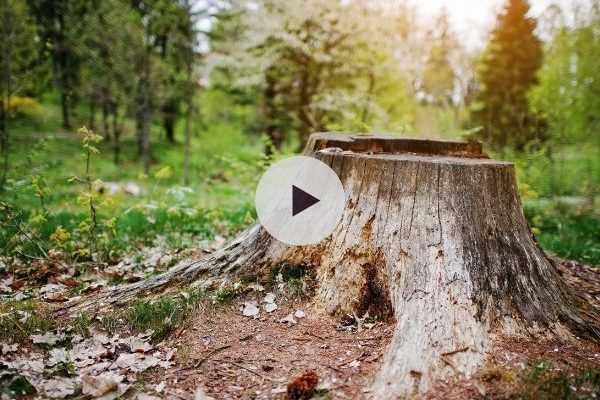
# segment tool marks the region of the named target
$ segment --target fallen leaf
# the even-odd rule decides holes
[[[136,400],[160,400],[163,398],[156,396],[152,395],[141,392],[136,394],[135,397]]]
[[[147,355],[140,353],[135,353],[129,354],[125,353],[121,353],[117,359],[115,364],[120,368],[128,369],[133,372],[143,372],[149,368],[161,365],[161,360],[151,355]]]
[[[2,345],[0,348],[0,354],[6,355],[7,354],[14,352],[16,352],[18,348],[18,344],[12,344],[2,343]]]
[[[255,301],[251,301],[249,302],[244,302],[242,306],[240,307],[240,311],[242,311],[242,314],[247,317],[251,317],[255,318],[258,317],[259,311],[259,309],[256,302]]]
[[[136,352],[145,353],[153,349],[153,346],[149,343],[139,338],[134,337],[130,337],[126,342],[129,346],[132,352]]]
[[[278,322],[283,323],[289,324],[291,325],[295,325],[297,322],[294,318],[293,314],[289,313],[286,317],[283,318]]]
[[[277,304],[273,303],[268,303],[263,306],[263,307],[267,313],[270,313],[278,309],[278,308]]]
[[[64,398],[74,394],[76,390],[78,385],[76,380],[71,378],[58,377],[50,380],[43,381],[42,386],[42,391],[47,397],[54,398]]]
[[[275,301],[275,295],[272,293],[267,293],[264,298],[263,301],[263,302],[268,303],[274,303]]]
[[[49,351],[49,358],[46,364],[46,365],[51,367],[56,365],[60,363],[66,363],[69,361],[70,357],[69,352],[67,351],[63,348],[55,348]]]
[[[306,371],[301,375],[288,384],[287,389],[287,398],[294,400],[306,400],[312,398],[315,392],[319,379],[318,375],[313,371]]]
[[[166,386],[166,382],[164,381],[163,381],[156,385],[155,386],[154,390],[158,393],[162,393],[164,390]]]
[[[51,345],[51,346],[65,339],[65,334],[60,332],[58,333],[47,332],[41,335],[31,335],[31,338],[34,344],[44,344]]]
[[[93,397],[99,397],[111,392],[117,392],[119,388],[119,384],[124,380],[124,376],[111,372],[106,372],[97,376],[92,376],[88,375],[82,377],[82,393],[85,395],[89,395]]]
[[[202,387],[198,386],[196,390],[194,396],[194,400],[214,400],[214,398],[210,396],[207,395]]]

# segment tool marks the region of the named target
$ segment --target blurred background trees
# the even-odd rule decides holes
[[[535,33],[536,21],[528,16],[529,6],[526,0],[509,0],[498,18],[497,24],[491,34],[478,66],[478,75],[479,89],[475,102],[471,105],[473,123],[480,128],[475,136],[497,149],[503,149],[508,146],[521,150],[529,143],[535,140],[540,141],[544,139],[545,123],[530,111],[526,93],[538,82],[537,73],[542,63],[542,43]]]
[[[1,106],[0,122],[2,159],[0,181],[4,197],[19,201],[30,195],[62,208],[71,192],[63,176],[78,166],[75,129],[85,124],[103,137],[95,175],[109,181],[129,180],[156,195],[147,180],[159,175],[158,187],[182,183],[198,193],[197,201],[221,204],[236,196],[247,203],[265,160],[298,151],[314,130],[390,133],[411,136],[482,140],[491,155],[516,162],[523,199],[532,203],[560,199],[595,210],[600,182],[600,39],[600,7],[596,0],[580,0],[577,7],[552,5],[534,15],[527,0],[505,0],[484,42],[475,45],[463,36],[447,12],[424,16],[418,6],[388,0],[0,0]],[[52,194],[37,189],[22,195],[34,177],[47,176]],[[221,191],[217,201],[209,197],[212,190]]]

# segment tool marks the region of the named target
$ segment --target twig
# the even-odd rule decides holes
[[[382,336],[373,336],[375,337],[357,338],[344,338],[338,339],[338,340],[346,342],[359,341],[369,341],[378,340],[382,338]]]
[[[328,338],[323,337],[313,333],[307,332],[309,331],[304,331],[303,334],[314,337],[323,341],[327,340]]]
[[[271,378],[263,375],[253,370],[235,362],[231,361],[223,360],[225,362],[251,373],[259,377],[264,380],[265,379],[269,380],[269,381],[273,380]]]
[[[440,356],[440,358],[456,372],[460,372],[456,366],[453,361],[449,358],[452,355],[462,352],[468,351],[469,347],[468,346],[459,349],[443,353]]]
[[[226,345],[219,347],[211,351],[204,357],[200,359],[193,365],[187,367],[179,368],[178,372],[187,370],[192,369],[196,369],[198,368],[206,361],[211,357],[220,352],[231,347],[231,345]]]
[[[448,352],[443,353],[440,355],[444,356],[448,356],[456,354],[462,352],[468,351],[470,349],[467,345],[466,347],[460,348],[459,349]]]

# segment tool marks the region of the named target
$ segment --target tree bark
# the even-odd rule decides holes
[[[286,263],[312,270],[318,279],[313,303],[315,311],[333,314],[349,313],[377,315],[395,322],[395,333],[372,387],[373,397],[379,399],[403,398],[424,392],[437,380],[460,374],[468,376],[482,366],[494,344],[506,335],[523,335],[573,340],[577,337],[600,338],[599,315],[584,300],[568,290],[554,266],[538,247],[523,215],[512,164],[489,159],[482,153],[480,144],[370,136],[352,136],[336,134],[314,134],[304,152],[328,164],[339,176],[347,196],[346,208],[340,222],[330,237],[317,245],[297,247],[278,242],[258,225],[247,230],[223,248],[200,260],[182,264],[149,280],[107,290],[94,298],[68,304],[68,309],[77,310],[127,301],[143,293],[169,285],[176,287],[194,282],[201,287],[212,287],[245,278],[255,280],[267,275],[273,267]]]

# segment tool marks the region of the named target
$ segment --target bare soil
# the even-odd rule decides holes
[[[208,307],[168,344],[178,348],[178,368],[150,377],[156,384],[164,380],[169,388],[176,388],[180,390],[167,390],[167,395],[186,398],[183,392],[192,393],[200,384],[204,387],[207,394],[219,399],[284,399],[288,382],[306,371],[315,371],[319,378],[319,388],[328,392],[330,398],[352,399],[365,397],[371,376],[378,370],[386,344],[391,340],[393,325],[379,322],[370,329],[338,326],[340,321],[329,317],[313,316],[305,303],[279,305],[277,310],[270,314],[261,311],[261,318],[255,319],[242,316],[236,305]],[[297,319],[297,325],[290,325],[279,322],[282,318],[298,309],[306,311],[306,318]]]
[[[166,398],[191,399],[196,388],[203,387],[206,393],[216,399],[285,399],[287,384],[307,371],[314,371],[320,379],[316,398],[343,399],[372,398],[369,391],[371,380],[378,369],[393,333],[393,322],[380,322],[357,329],[357,325],[344,326],[344,319],[330,317],[311,311],[310,300],[297,301],[278,299],[278,309],[272,313],[260,312],[260,317],[256,319],[243,316],[238,307],[243,299],[236,299],[232,305],[206,305],[192,321],[168,340],[167,345],[178,348],[175,368],[146,375],[147,383],[157,384],[164,382],[167,388],[164,393]],[[589,368],[600,368],[600,345],[592,342],[565,343],[554,341],[506,339],[490,356],[488,365],[475,376],[438,382],[423,398],[428,399],[512,399],[519,390],[520,377],[532,361],[541,360],[550,362],[554,371],[576,372]],[[593,308],[600,305],[600,274],[595,269],[570,262],[561,262],[558,266],[561,274],[568,284],[578,288],[581,295],[587,299]],[[306,316],[293,325],[280,322],[283,317],[297,310],[305,310]]]

